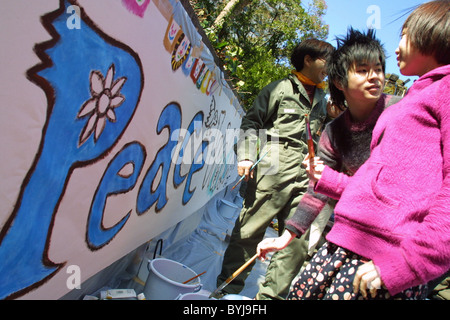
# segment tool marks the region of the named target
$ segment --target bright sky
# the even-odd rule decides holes
[[[323,19],[324,23],[329,25],[329,36],[327,41],[336,46],[335,37],[345,35],[349,26],[359,30],[364,31],[368,29],[367,24],[373,25],[376,30],[376,35],[384,46],[387,54],[386,69],[386,73],[394,73],[400,76],[400,79],[405,80],[409,77],[402,76],[397,65],[395,50],[399,44],[401,27],[409,14],[409,9],[421,4],[429,1],[427,0],[325,0],[328,7],[326,14]],[[410,77],[411,81],[407,84],[408,88],[417,77]]]

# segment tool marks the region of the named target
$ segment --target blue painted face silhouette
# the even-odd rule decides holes
[[[51,230],[57,209],[72,171],[76,168],[92,163],[102,158],[118,141],[130,122],[139,102],[144,80],[139,58],[131,49],[101,32],[83,13],[79,29],[69,29],[66,24],[67,19],[66,8],[71,5],[68,1],[61,0],[61,9],[43,17],[43,23],[54,37],[52,41],[36,46],[36,52],[45,62],[29,71],[29,78],[43,88],[48,98],[48,112],[39,151],[23,185],[15,208],[0,234],[0,299],[16,297],[30,290],[52,276],[62,265],[55,264],[48,259],[47,255]]]

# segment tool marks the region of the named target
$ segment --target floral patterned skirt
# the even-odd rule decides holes
[[[288,298],[288,300],[354,300],[373,299],[392,300],[396,299],[401,300],[414,300],[425,299],[427,292],[427,286],[423,285],[417,286],[406,290],[394,296],[390,295],[386,288],[381,288],[377,290],[377,294],[375,298],[371,297],[369,292],[366,299],[360,294],[353,293],[353,282],[357,268],[368,260],[354,253],[337,246],[331,243],[325,243],[314,256],[301,274],[299,279],[291,288]]]

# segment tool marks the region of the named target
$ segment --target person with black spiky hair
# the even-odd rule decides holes
[[[409,15],[402,27],[402,35],[396,52],[400,73],[409,76],[419,76],[403,99],[388,108],[380,115],[372,132],[369,157],[351,177],[326,165],[322,159],[315,157],[307,169],[315,191],[339,201],[334,210],[335,217],[334,224],[327,236],[327,241],[312,259],[292,288],[288,299],[325,299],[336,300],[363,299],[416,300],[425,299],[428,294],[427,285],[433,280],[447,274],[450,264],[450,146],[450,52],[449,44],[450,30],[450,0],[435,0],[420,5]],[[336,87],[347,97],[363,83],[356,81],[358,74],[367,76],[379,70],[367,60],[368,69],[359,69],[357,62],[348,72],[348,85],[340,88],[342,84],[335,82]],[[264,256],[271,246],[266,243],[258,248],[260,256]],[[377,88],[374,82],[360,98],[375,92]]]

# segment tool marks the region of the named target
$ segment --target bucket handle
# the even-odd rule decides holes
[[[160,245],[160,250],[159,254],[160,256],[162,255],[163,239],[159,239],[157,242],[156,246],[155,247],[153,258],[154,259],[155,259],[157,250],[158,248],[159,243]]]
[[[159,253],[160,257],[162,255],[163,239],[159,239],[157,242],[156,246],[155,247],[153,258],[153,261],[156,257],[156,255],[159,244],[160,246],[159,250],[160,249]],[[148,262],[147,267],[148,271],[150,271],[150,262]]]
[[[195,293],[200,291],[202,289],[203,285],[204,284],[199,284],[199,286],[195,288],[193,292]]]

